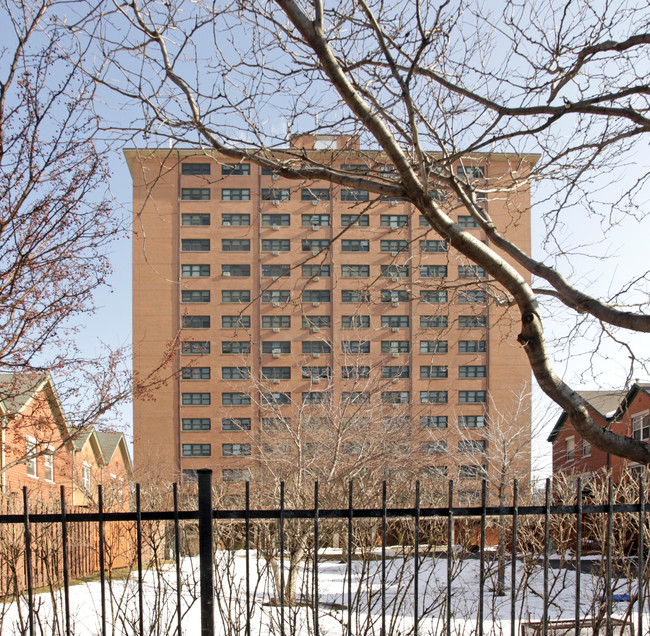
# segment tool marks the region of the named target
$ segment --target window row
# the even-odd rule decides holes
[[[199,187],[181,188],[181,200],[186,201],[211,201],[211,188]],[[232,188],[221,188],[221,201],[251,201],[251,188]],[[329,201],[331,197],[330,188],[302,188],[300,195],[301,201]],[[261,188],[261,200],[272,201],[287,201],[291,199],[292,191],[288,188]],[[366,202],[370,200],[369,191],[357,189],[340,189],[340,200],[344,202]]]

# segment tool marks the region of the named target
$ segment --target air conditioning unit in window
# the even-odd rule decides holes
[[[318,204],[318,200],[312,200],[312,204],[313,206],[317,206]]]
[[[396,377],[395,377],[391,379],[391,383],[393,384],[397,384],[399,379]]]
[[[273,327],[272,330],[273,333],[280,333],[280,328],[278,327]]]
[[[392,276],[391,279],[392,282],[396,282],[398,281],[398,277],[396,276]]]
[[[279,231],[280,227],[279,225],[275,224],[276,225],[272,225],[272,230],[275,231]]]
[[[320,377],[316,377],[311,379],[314,384],[316,384],[320,383],[321,379]]]
[[[391,207],[395,207],[396,206],[398,202],[394,200],[390,201],[390,203]]]
[[[317,225],[312,225],[312,231],[317,231],[319,230],[319,226]]]
[[[276,173],[274,173],[271,175],[273,180],[278,180],[280,175]]]
[[[399,332],[399,328],[397,327],[392,327],[391,330],[392,333],[397,333]]]
[[[391,304],[393,307],[397,307],[399,306],[399,302],[395,300],[391,302]]]
[[[318,352],[316,352],[312,354],[312,357],[315,358],[320,358],[320,355],[322,355]]]
[[[315,282],[318,282],[320,280],[320,276],[315,276],[311,279]]]
[[[391,223],[390,225],[390,229],[393,231],[397,230],[398,229],[398,225],[395,223]]]
[[[279,280],[280,277],[278,276],[273,276],[272,279],[275,283],[278,279]]]
[[[223,221],[222,224],[222,226],[230,226],[231,224],[231,222],[229,221]]]
[[[320,332],[320,328],[318,327],[312,327],[311,330],[312,333],[318,333]]]
[[[396,251],[392,251],[391,254],[391,256],[396,257],[398,254],[398,252]]]
[[[357,227],[359,227],[359,221],[356,221],[352,223],[352,226]]]
[[[272,357],[275,358],[279,358],[281,353],[282,352],[278,349],[274,349],[276,350],[272,350]]]
[[[273,301],[272,303],[272,307],[279,307],[280,305],[281,304],[277,301]]]
[[[315,256],[319,254],[319,249],[316,248],[311,250],[312,255]]]
[[[229,277],[231,276],[231,272],[227,271],[226,271],[222,273],[224,277]]]
[[[313,303],[312,301],[312,306],[315,307],[316,307],[320,306],[320,302],[318,301],[314,301]]]
[[[275,201],[272,201],[273,206],[279,206],[279,201],[277,200],[273,200]]]
[[[399,408],[400,404],[396,403],[393,403],[392,406],[393,409],[395,409]]]
[[[276,379],[278,378],[274,379],[273,378],[272,383],[275,385],[280,384],[280,379]]]
[[[393,357],[391,358],[397,358],[399,357],[399,353],[397,352],[392,352],[391,356]]]
[[[273,251],[272,254],[274,256],[279,256],[280,254],[280,252],[278,251]]]

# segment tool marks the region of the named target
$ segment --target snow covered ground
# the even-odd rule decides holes
[[[347,567],[334,555],[324,553],[318,569],[318,614],[319,632],[328,635],[347,635],[348,618],[351,614],[353,634],[379,634],[382,626],[382,568],[380,560],[369,559],[353,561],[351,613],[348,613],[348,590]],[[215,622],[217,634],[244,634],[247,614],[245,552],[221,552],[216,555]],[[403,635],[413,633],[415,603],[413,558],[392,553],[386,563],[385,621],[387,633]],[[159,636],[177,633],[176,573],[173,564],[144,572],[144,633]],[[419,634],[445,634],[448,563],[444,555],[421,558],[418,580]],[[480,594],[480,560],[466,556],[452,560],[452,635],[462,636],[476,634]],[[281,611],[271,600],[277,596],[271,567],[252,553],[250,563],[251,634],[281,634]],[[136,571],[128,579],[106,581],[106,634],[129,636],[138,633],[139,607],[137,577]],[[517,583],[514,593],[517,622],[542,619],[544,575],[538,558],[517,562]],[[72,632],[75,636],[101,634],[101,587],[98,581],[71,586],[70,593]],[[495,596],[496,563],[487,564],[484,591],[484,634],[509,635],[512,597],[510,586],[510,563],[506,564],[506,595]],[[314,582],[311,564],[302,564],[297,581],[298,604],[284,609],[284,633],[289,634],[314,634],[314,616],[311,602]],[[193,636],[200,631],[200,612],[198,559],[188,558],[182,561],[181,607],[183,633]],[[574,618],[576,575],[572,568],[561,567],[549,570],[549,620]],[[64,598],[61,590],[54,593],[37,594],[35,598],[36,634],[64,634]],[[604,579],[596,573],[581,574],[581,614],[587,616],[597,612],[604,594]],[[0,632],[5,635],[26,633],[27,602],[0,604]],[[635,582],[621,578],[612,584],[617,595],[635,595]],[[613,615],[622,617],[629,609],[629,602],[615,602]],[[634,604],[631,619],[636,622],[637,608]]]

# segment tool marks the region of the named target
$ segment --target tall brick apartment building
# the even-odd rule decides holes
[[[477,478],[491,462],[490,428],[520,404],[517,426],[529,431],[529,366],[516,340],[519,320],[481,270],[450,249],[410,204],[323,182],[302,183],[286,179],[253,165],[194,150],[133,150],[125,151],[133,180],[134,237],[133,268],[134,371],[145,375],[157,364],[165,347],[179,335],[178,377],[156,392],[155,401],[137,401],[134,408],[135,467],[163,466],[171,477],[209,466],[223,482],[247,480],[270,455],[285,460],[285,470],[303,469],[326,453],[362,464],[372,456],[376,465],[397,471],[408,467],[438,477]],[[508,182],[515,158],[499,154],[468,157],[456,169],[486,191],[480,196],[500,229],[525,250],[530,248],[530,199],[527,187],[496,195]],[[391,170],[376,152],[360,150],[351,139],[301,136],[292,140],[286,152],[350,170]],[[446,200],[453,219],[478,237],[483,233],[455,200]]]

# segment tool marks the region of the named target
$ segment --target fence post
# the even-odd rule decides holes
[[[214,559],[213,548],[212,497],[212,469],[198,469],[198,509],[200,578],[201,610],[201,636],[214,636],[214,601],[213,566]]]

